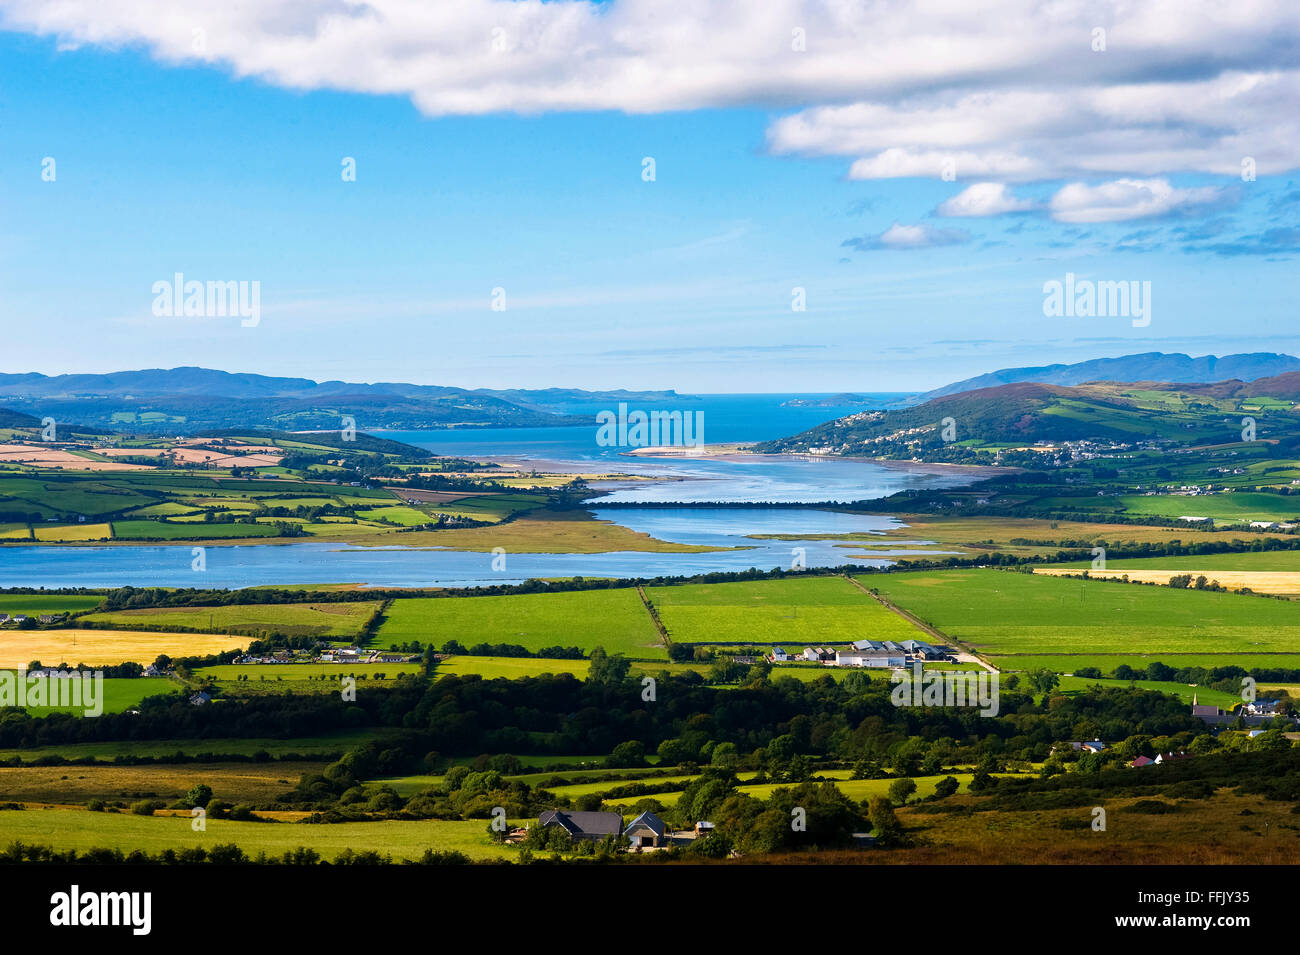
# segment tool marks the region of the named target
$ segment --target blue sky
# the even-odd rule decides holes
[[[856,152],[825,145],[872,137],[884,124],[873,118],[865,135],[844,129],[851,114],[823,115],[814,96],[681,94],[682,102],[609,109],[603,101],[550,108],[532,103],[476,103],[468,115],[423,101],[421,91],[373,92],[269,75],[234,60],[176,60],[145,35],[100,45],[69,37],[76,30],[26,22],[11,9],[0,45],[0,310],[6,326],[0,371],[55,374],[191,364],[278,375],[500,387],[675,388],[682,391],[872,391],[924,389],[996,368],[1159,350],[1194,354],[1300,350],[1293,329],[1300,180],[1286,151],[1266,151],[1255,182],[1231,174],[1237,155],[1211,161],[1104,158],[1096,172],[1067,168],[1039,131],[1022,136],[1039,168],[1023,174],[985,166],[958,146],[955,181],[901,167],[898,175],[863,174]],[[1042,285],[1069,272],[1096,279],[1152,282],[1152,322],[1140,329],[1124,318],[1045,318]],[[176,273],[198,280],[259,280],[261,320],[155,317],[151,285]],[[961,217],[942,205],[977,183],[993,183],[993,201]],[[931,128],[944,125],[901,92],[869,99]],[[926,132],[901,131],[897,146],[923,158]],[[342,158],[356,158],[356,182],[341,181]],[[795,287],[806,289],[806,312],[790,308]],[[495,287],[505,288],[506,311],[489,308]],[[43,158],[55,159],[56,180],[42,180]],[[655,182],[641,178],[646,156],[655,159]]]

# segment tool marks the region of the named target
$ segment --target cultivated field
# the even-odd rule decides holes
[[[292,789],[303,774],[322,772],[327,762],[262,763],[235,762],[167,765],[106,765],[50,767],[0,767],[0,800],[59,805],[84,804],[93,799],[127,804],[144,799],[160,799],[170,804],[181,798],[196,784],[205,783],[211,787],[215,797],[230,803],[270,803],[280,794]]]
[[[329,861],[347,849],[356,852],[370,850],[392,855],[394,859],[418,859],[425,849],[460,851],[476,859],[492,859],[510,856],[514,850],[496,845],[489,839],[486,820],[446,821],[441,820],[364,822],[333,825],[310,825],[286,822],[239,822],[208,818],[205,832],[192,831],[190,814],[148,817],[122,813],[91,812],[83,809],[33,809],[0,812],[0,846],[15,841],[83,850],[98,847],[127,847],[153,853],[169,848],[180,849],[235,843],[252,856],[262,851],[276,855],[301,847],[312,848]]]
[[[35,660],[49,666],[61,664],[113,665],[125,662],[151,663],[162,653],[173,657],[189,655],[204,656],[245,646],[248,639],[239,635],[136,632],[117,630],[48,629],[30,631],[6,630],[0,634],[0,668],[20,668]]]
[[[674,642],[787,644],[800,648],[807,645],[840,644],[863,639],[891,640],[926,639],[926,635],[840,577],[808,577],[733,583],[688,585],[648,588],[647,593]]]
[[[26,595],[22,594],[0,594],[0,612],[12,615],[21,614],[32,616],[55,613],[84,611],[99,605],[104,600],[101,596],[87,595],[69,595],[47,594]]]
[[[138,678],[104,678],[103,683],[103,700],[102,705],[104,713],[116,713],[137,706],[145,697],[181,692],[181,685],[166,678],[142,677]],[[44,716],[55,711],[78,714],[84,713],[84,706],[40,706],[26,705],[25,709],[31,716]]]
[[[1167,567],[1160,569],[1152,567],[1128,569],[1109,567],[1105,570],[1087,570],[1088,577],[1106,579],[1126,579],[1137,582],[1167,585],[1172,577],[1187,574],[1195,578],[1202,576],[1230,590],[1237,591],[1247,588],[1258,593],[1287,596],[1300,594],[1300,571],[1215,570],[1198,567],[1184,569]],[[1085,572],[1081,569],[1049,567],[1035,569],[1036,574],[1078,578]]]
[[[244,634],[276,632],[289,636],[314,636],[346,640],[358,637],[366,623],[380,605],[379,601],[287,604],[254,604],[207,607],[182,607],[116,611],[88,615],[80,619],[88,623],[121,628],[154,627],[161,629],[181,628],[209,632],[223,631]]]
[[[877,588],[888,599],[980,652],[998,657],[1001,665],[1015,665],[1006,655],[1079,655],[1075,666],[1091,665],[1094,656],[1141,654],[1161,658],[1168,654],[1216,655],[1226,664],[1251,654],[1300,652],[1300,606],[1290,602],[1251,596],[1079,580],[985,569],[963,569],[938,572],[895,573],[862,578],[864,585]]]
[[[654,659],[666,658],[666,652],[650,617],[634,589],[625,589],[500,596],[402,599],[393,602],[375,640],[376,647],[415,640],[440,646],[453,639],[468,647],[481,643],[519,645],[533,651],[553,646],[578,647],[585,651],[601,645],[609,652]]]

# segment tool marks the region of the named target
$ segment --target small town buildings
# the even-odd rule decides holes
[[[774,647],[769,657],[769,660],[774,663],[785,663],[789,658],[787,653],[782,647]]]
[[[623,819],[620,813],[593,811],[570,811],[557,809],[543,812],[539,818],[539,825],[543,828],[559,827],[568,832],[572,840],[581,840],[600,841],[611,836],[618,838],[623,832]]]
[[[629,823],[623,833],[628,839],[632,848],[662,847],[668,844],[668,831],[664,822],[652,812],[646,811],[638,816]]]
[[[212,698],[208,693],[201,691],[190,696],[189,703],[196,706],[203,705],[210,703]]]
[[[1140,755],[1132,761],[1130,761],[1128,765],[1133,768],[1137,768],[1155,764],[1156,761],[1144,755]]]

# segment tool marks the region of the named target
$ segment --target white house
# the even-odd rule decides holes
[[[788,659],[788,654],[782,647],[774,647],[769,658],[772,662],[786,662]]]

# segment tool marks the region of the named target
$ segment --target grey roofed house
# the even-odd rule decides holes
[[[652,812],[646,810],[629,823],[623,833],[630,841],[633,847],[652,846],[658,846],[664,843],[667,830],[666,824]]]
[[[623,831],[623,819],[619,813],[594,811],[579,811],[549,810],[542,813],[539,818],[539,825],[543,828],[557,825],[566,830],[572,838],[597,841],[610,836],[620,836]]]

